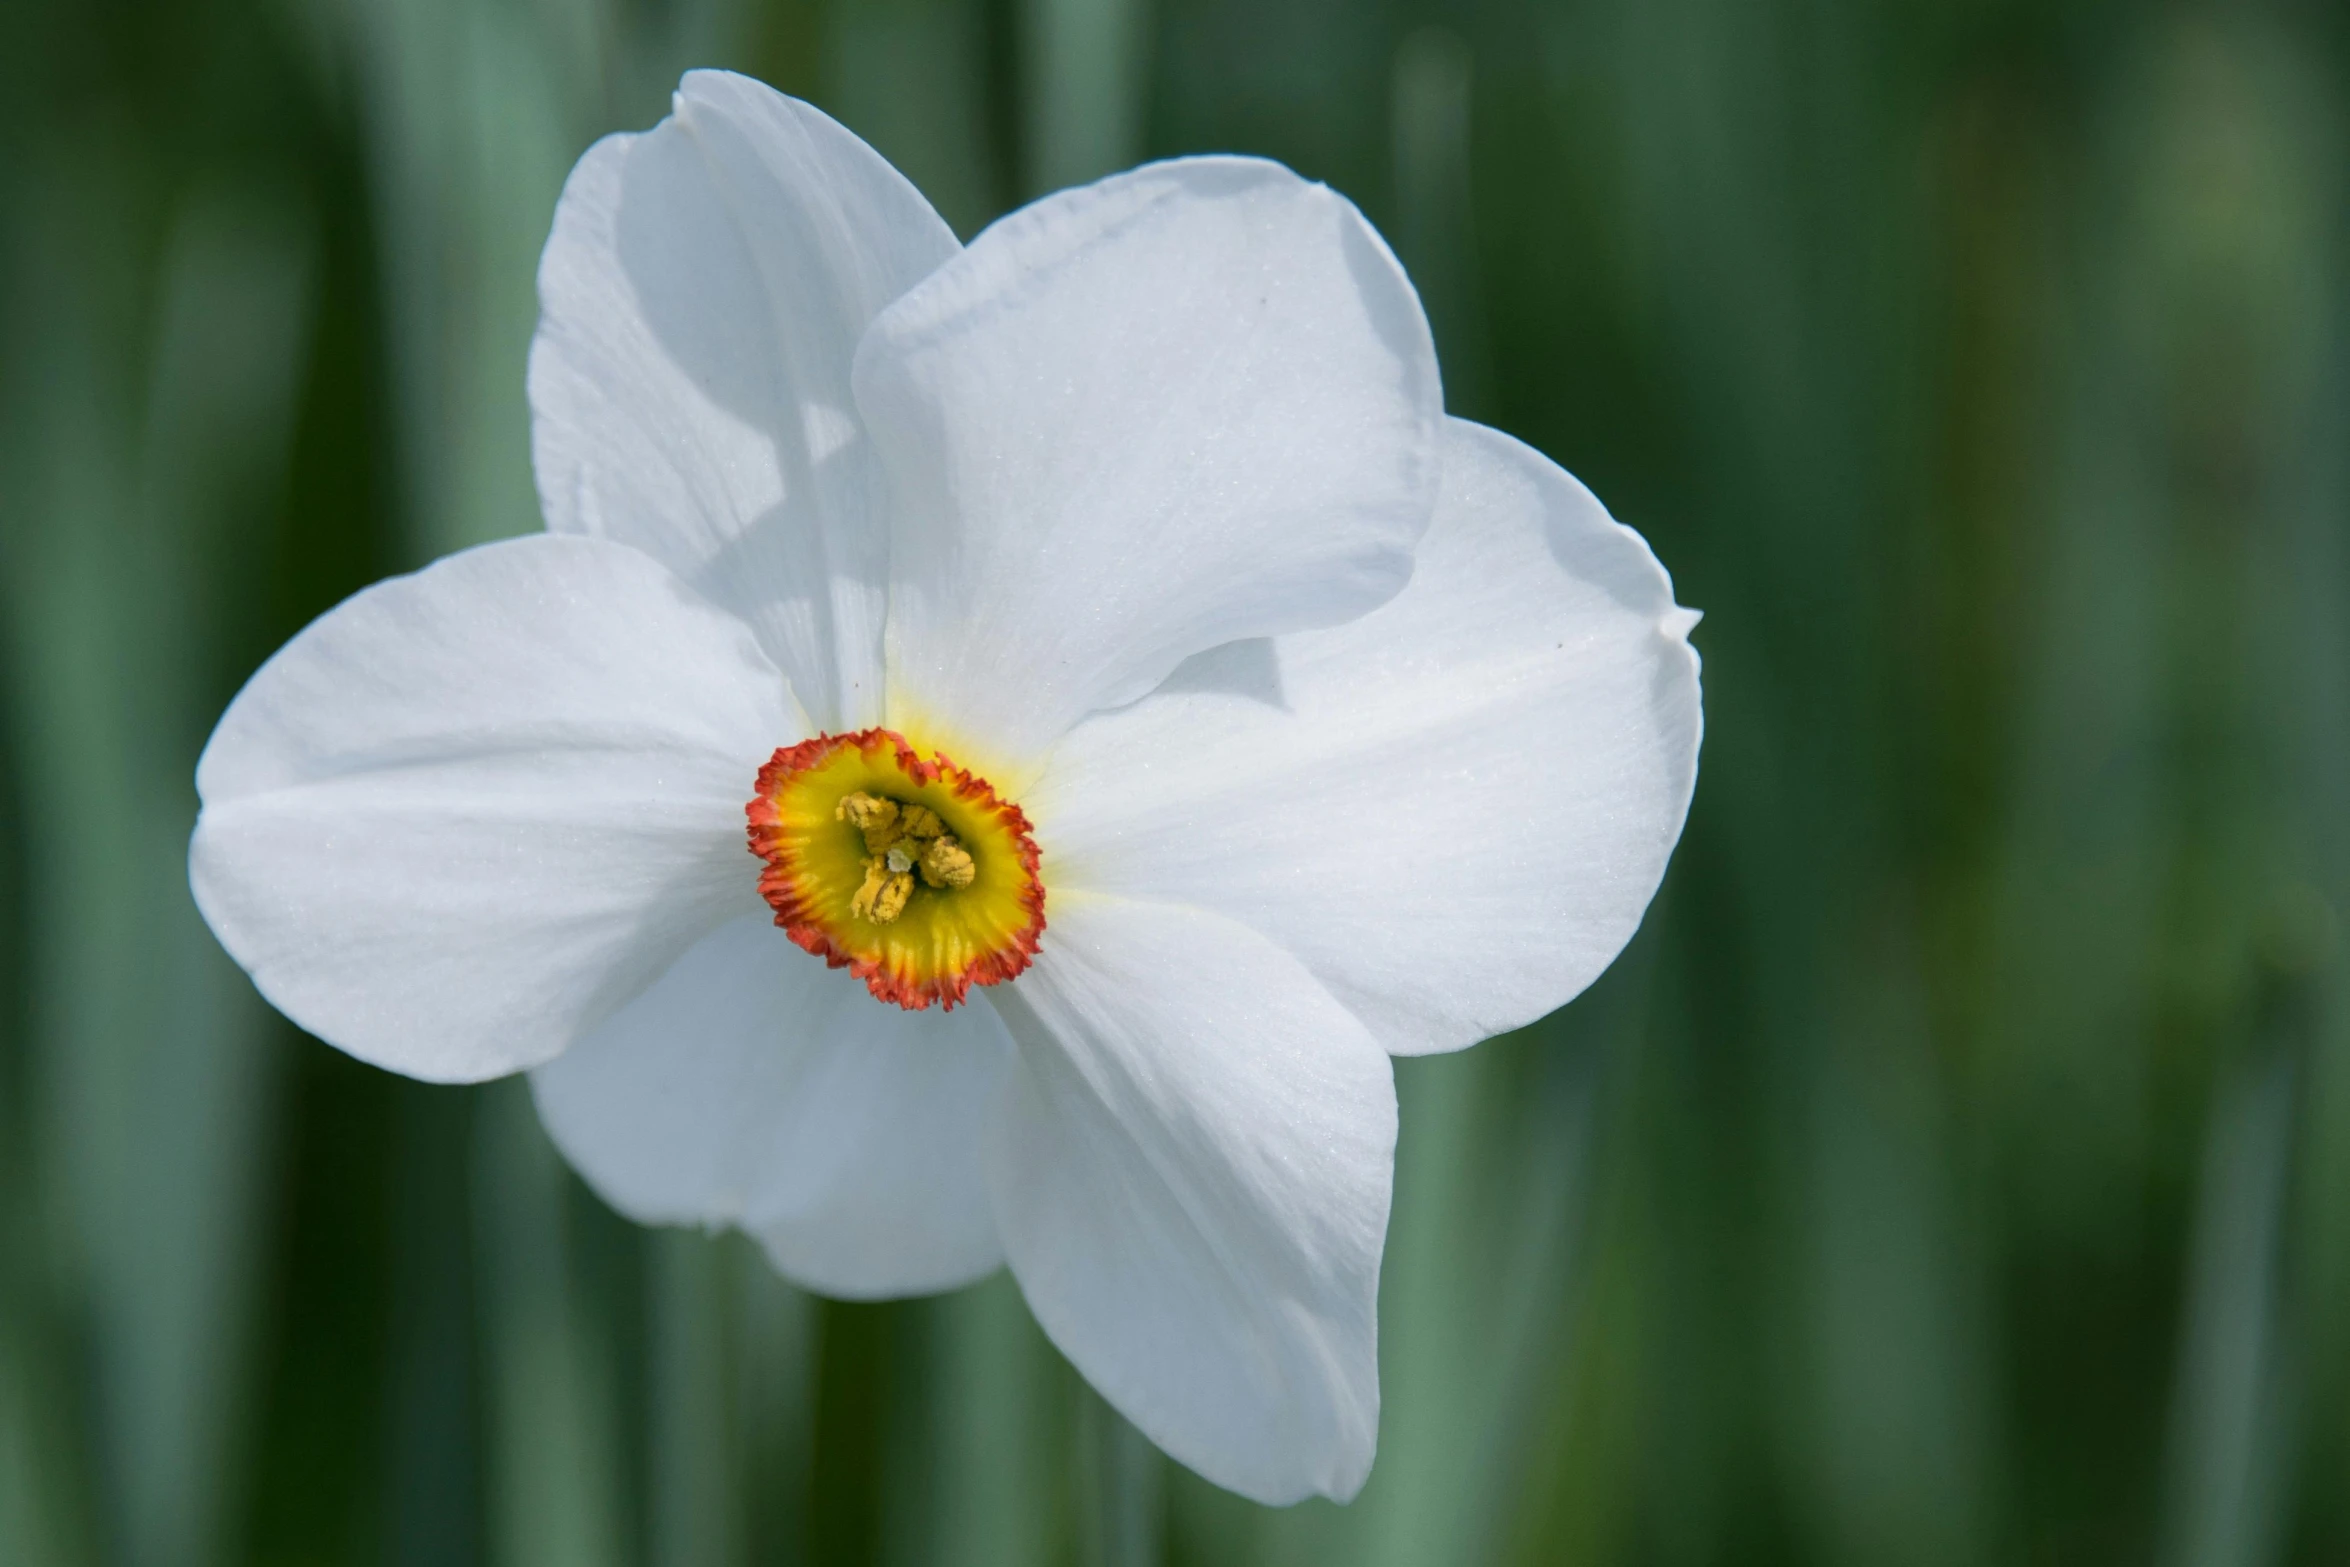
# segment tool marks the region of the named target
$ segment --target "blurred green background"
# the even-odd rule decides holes
[[[2350,568],[2350,9],[2334,4],[1815,0],[24,0],[0,10],[0,1564],[738,1567],[803,1564],[2332,1564],[2350,1556]],[[184,890],[193,760],[214,716],[260,658],[341,595],[459,545],[535,527],[522,382],[536,259],[563,174],[596,134],[653,123],[679,70],[727,63],[817,101],[901,165],[965,234],[1028,196],[1157,154],[1227,148],[1275,155],[1351,194],[1396,243],[1430,304],[1454,408],[1539,444],[1650,537],[1704,623],[1710,738],[1689,831],[1641,937],[1592,993],[1541,1025],[1463,1056],[1400,1063],[1404,1132],[1383,1300],[1385,1416],[1378,1468],[1354,1506],[1258,1510],[1159,1460],[1049,1350],[1008,1282],[887,1307],[825,1304],[774,1280],[739,1239],[636,1230],[603,1210],[551,1155],[518,1084],[431,1089],[356,1065],[271,1014],[207,937]]]

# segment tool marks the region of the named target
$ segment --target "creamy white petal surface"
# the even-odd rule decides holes
[[[853,349],[872,318],[960,248],[922,196],[870,148],[818,111],[744,77],[704,70],[685,77],[669,118],[647,134],[609,136],[590,149],[567,182],[540,270],[542,317],[530,360],[534,461],[549,529],[602,535],[649,550],[707,596],[747,618],[821,728],[855,728],[876,721],[888,537],[871,512],[871,457],[849,387]]]
[[[1405,592],[1347,626],[1223,648],[1185,667],[1154,696],[1074,730],[1030,799],[1056,892],[1083,888],[1208,907],[1250,924],[1299,958],[1395,1052],[1456,1049],[1542,1016],[1585,988],[1628,941],[1658,884],[1691,798],[1701,726],[1697,657],[1684,638],[1696,616],[1673,605],[1670,581],[1637,535],[1615,523],[1581,485],[1538,453],[1489,429],[1451,420],[1443,497]]]
[[[1375,1297],[1392,1177],[1396,1119],[1390,1064],[1374,1037],[1292,958],[1236,921],[1195,910],[1070,894],[1054,904],[1050,939],[1027,975],[987,993],[1020,1047],[1007,1111],[990,1130],[988,1163],[1005,1250],[1031,1308],[1051,1338],[1113,1405],[1170,1454],[1223,1486],[1276,1505],[1318,1493],[1344,1500],[1358,1491],[1372,1460],[1378,1417]]]
[[[547,1060],[644,986],[717,923],[762,908],[746,866],[742,811],[747,779],[780,740],[807,732],[787,686],[744,626],[702,602],[648,555],[601,541],[541,536],[481,547],[364,591],[304,630],[255,675],[225,713],[198,766],[202,811],[191,851],[191,883],[208,924],[273,1004],[311,1032],[361,1058],[428,1080],[475,1080]]]
[[[1418,300],[1383,244],[1346,200],[1271,163],[1217,157],[1158,164],[1042,200],[1002,220],[877,319],[858,352],[854,391],[887,470],[892,551],[888,657],[891,723],[948,737],[1016,775],[1088,710],[1140,697],[1186,656],[1230,639],[1345,621],[1400,589],[1434,501],[1442,392]]]
[[[985,1275],[1003,1262],[980,1162],[980,1133],[1011,1055],[1003,1025],[986,1005],[914,1013],[877,1004],[861,983],[797,949],[764,917],[729,923],[700,942],[651,987],[566,1054],[533,1072],[534,1093],[547,1128],[570,1161],[616,1209],[644,1223],[736,1224],[763,1241],[779,1270],[832,1295],[869,1298],[944,1290]]]

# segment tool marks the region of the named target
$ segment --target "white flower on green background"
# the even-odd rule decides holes
[[[361,593],[295,637],[231,704],[201,760],[192,881],[211,928],[277,1007],[354,1056],[425,1079],[467,1082],[527,1069],[553,1139],[606,1199],[641,1221],[741,1226],[789,1277],[838,1296],[946,1290],[1008,1265],[1046,1332],[1110,1402],[1177,1459],[1251,1498],[1351,1497],[1371,1466],[1378,1416],[1375,1301],[1397,1136],[1390,1056],[1453,1050],[1547,1014],[1589,984],[1629,938],[1658,883],[1691,795],[1700,731],[1698,664],[1664,570],[1572,477],[1510,438],[1446,416],[1422,310],[1390,252],[1346,200],[1269,162],[1217,157],[1160,163],[1025,207],[963,247],[904,178],[823,114],[738,76],[693,73],[655,130],[598,142],[568,180],[545,255],[529,386],[545,534],[470,550]]]

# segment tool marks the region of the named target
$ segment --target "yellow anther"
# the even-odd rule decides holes
[[[835,810],[836,819],[848,821],[861,830],[868,853],[879,855],[905,833],[900,821],[900,807],[896,801],[858,791],[843,796]]]
[[[910,873],[891,870],[884,859],[878,856],[868,864],[863,881],[851,900],[851,910],[857,916],[877,925],[891,924],[902,915],[913,891],[914,879]]]
[[[917,862],[923,879],[932,888],[960,889],[971,885],[977,875],[974,859],[952,835],[940,835],[924,846]]]
[[[937,839],[945,833],[944,824],[934,812],[920,805],[912,805],[904,808],[900,821],[901,828],[905,835],[922,840]]]

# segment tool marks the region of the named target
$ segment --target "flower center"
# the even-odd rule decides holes
[[[887,925],[900,919],[912,896],[917,873],[923,885],[938,891],[958,891],[970,887],[976,879],[976,862],[936,813],[926,807],[860,791],[845,794],[835,808],[835,817],[857,827],[868,856],[863,881],[850,901],[853,914],[876,925]]]
[[[899,734],[879,728],[825,736],[778,750],[758,775],[756,794],[747,806],[750,848],[767,863],[759,884],[781,927],[798,946],[856,974],[876,997],[912,1009],[964,1002],[969,987],[1010,980],[1028,965],[1045,924],[1039,858],[1026,816],[985,782],[934,751],[926,760]]]

